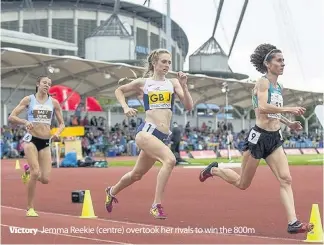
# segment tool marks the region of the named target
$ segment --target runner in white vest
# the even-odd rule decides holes
[[[37,217],[38,213],[35,211],[33,202],[35,196],[36,182],[39,181],[44,184],[49,184],[49,178],[52,167],[52,161],[50,147],[50,140],[58,139],[65,126],[64,124],[61,107],[58,101],[50,96],[48,92],[52,84],[52,82],[50,78],[46,76],[41,76],[37,79],[36,86],[36,93],[23,98],[15,109],[11,113],[8,119],[11,122],[17,124],[22,124],[26,126],[27,132],[23,138],[24,144],[24,151],[28,164],[24,166],[25,173],[21,176],[24,183],[28,182],[27,193],[28,195],[26,216],[31,217]],[[59,128],[55,135],[51,138],[50,128],[54,112],[59,124]],[[21,119],[17,116],[27,109],[27,119]]]
[[[134,169],[123,176],[118,183],[106,189],[106,208],[108,212],[112,211],[113,202],[117,202],[115,195],[138,180],[151,169],[155,162],[160,160],[162,167],[157,177],[157,184],[154,198],[150,212],[153,217],[159,219],[164,219],[167,217],[162,206],[162,201],[164,190],[176,162],[175,156],[167,145],[171,133],[170,129],[175,96],[176,94],[184,105],[187,110],[192,110],[193,102],[187,86],[187,76],[183,73],[179,71],[177,79],[168,79],[165,77],[169,70],[171,63],[171,55],[169,51],[162,49],[152,51],[148,58],[148,70],[144,77],[148,74],[149,78],[140,78],[118,88],[115,93],[118,100],[122,106],[125,114],[129,117],[136,116],[136,110],[128,107],[125,98],[125,93],[144,94],[143,100],[146,113],[145,121],[138,127],[135,142],[141,150]]]

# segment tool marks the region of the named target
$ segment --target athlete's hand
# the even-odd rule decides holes
[[[51,137],[51,141],[56,142],[60,140],[60,139],[59,135],[55,134]]]
[[[289,125],[289,129],[290,128],[293,130],[299,131],[303,129],[303,128],[300,122],[299,121],[295,121],[293,122]]]
[[[137,109],[126,107],[128,108],[124,108],[124,113],[127,117],[131,117],[136,116],[137,112]]]
[[[291,113],[295,115],[298,115],[299,116],[304,114],[306,110],[306,108],[302,107],[291,107],[289,111]]]
[[[178,72],[177,75],[177,77],[182,87],[187,84],[187,76],[186,74],[182,72]]]
[[[33,129],[33,125],[32,122],[27,121],[25,122],[25,126],[27,130],[28,131],[29,131]]]

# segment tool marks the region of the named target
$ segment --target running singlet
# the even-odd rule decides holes
[[[51,125],[53,115],[54,107],[52,102],[52,98],[49,96],[48,100],[43,104],[39,103],[36,98],[35,95],[30,95],[30,105],[29,103],[27,114],[29,123],[30,122],[40,123],[47,124]]]
[[[172,110],[173,109],[174,99],[174,88],[172,82],[169,80],[164,81],[160,81],[146,80],[144,87],[144,94],[143,99],[145,110],[145,111],[155,109],[168,109]]]
[[[276,89],[270,81],[269,85],[268,94],[268,99],[267,103],[279,107],[283,107],[283,103],[282,88],[278,82],[278,85]],[[258,101],[257,96],[253,94],[252,97],[252,103],[254,108],[257,108],[258,106]],[[280,113],[275,113],[277,114],[268,114],[268,116],[269,118],[280,119]]]

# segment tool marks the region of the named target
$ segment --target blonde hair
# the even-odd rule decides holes
[[[154,49],[150,54],[147,59],[146,69],[144,73],[143,72],[143,77],[147,77],[152,76],[154,71],[153,62],[158,60],[160,54],[162,54],[166,53],[171,55],[171,53],[166,49]]]

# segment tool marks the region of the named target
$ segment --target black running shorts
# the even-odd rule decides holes
[[[282,145],[284,141],[282,136],[281,129],[277,131],[267,131],[255,125],[255,126],[251,128],[246,138],[245,137],[244,145],[242,150],[245,151],[250,150],[252,156],[256,159],[261,159],[261,158],[265,159],[274,151]]]

